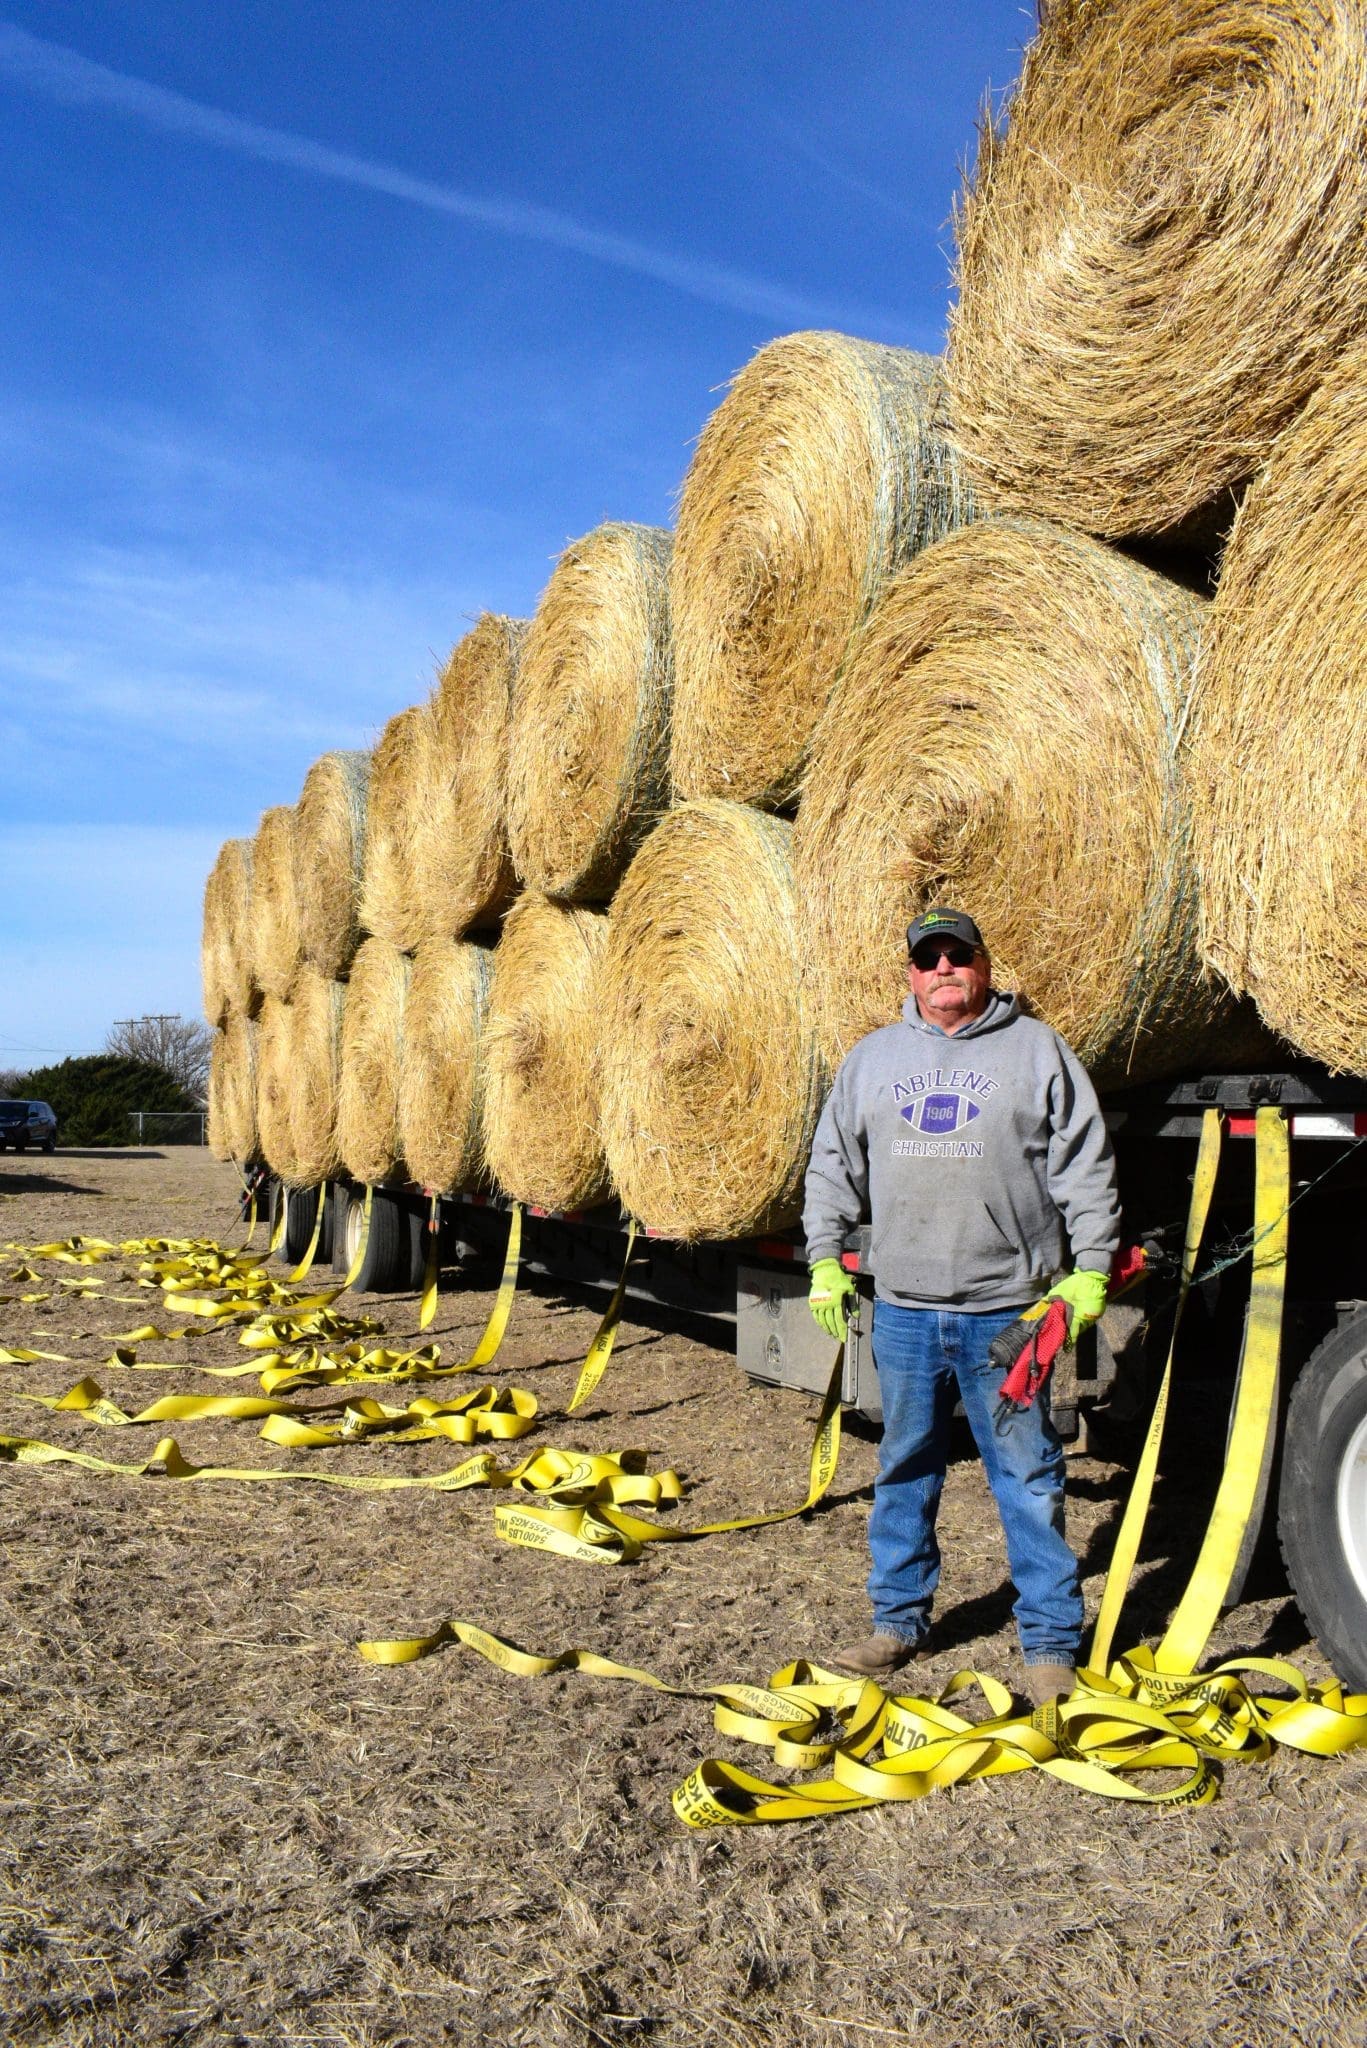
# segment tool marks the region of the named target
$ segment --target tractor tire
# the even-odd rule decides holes
[[[408,1206],[378,1187],[372,1191],[371,1214],[365,1256],[353,1286],[357,1293],[398,1292],[408,1285],[411,1254]],[[351,1189],[345,1213],[343,1240],[346,1262],[342,1270],[348,1271],[360,1244],[364,1215],[364,1190]]]
[[[281,1202],[285,1203],[285,1227],[277,1255],[283,1264],[292,1268],[301,1262],[311,1241],[317,1212],[317,1188],[291,1188],[277,1179],[272,1186],[270,1214],[272,1236],[279,1218]]]
[[[1312,1353],[1297,1378],[1287,1413],[1279,1504],[1279,1538],[1287,1572],[1299,1606],[1337,1677],[1355,1689],[1367,1689],[1367,1310],[1359,1310]]]

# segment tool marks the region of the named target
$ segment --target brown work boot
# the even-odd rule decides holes
[[[1027,1695],[1034,1707],[1040,1707],[1071,1694],[1076,1686],[1076,1672],[1073,1666],[1055,1662],[1043,1662],[1025,1665],[1025,1687]]]
[[[925,1641],[911,1643],[889,1633],[876,1632],[871,1636],[846,1649],[834,1653],[822,1660],[828,1668],[849,1676],[872,1679],[882,1684],[910,1662],[927,1654]]]

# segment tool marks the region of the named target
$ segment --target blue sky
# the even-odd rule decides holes
[[[540,0],[329,0],[0,2],[0,475],[0,729],[8,770],[0,833],[5,975],[0,1001],[0,1066],[93,1049],[117,1016],[198,1008],[199,894],[217,845],[296,793],[309,762],[329,746],[361,744],[430,685],[435,665],[481,608],[529,615],[563,543],[607,516],[668,523],[689,451],[723,382],[775,333],[818,324],[932,350],[943,341],[953,194],[985,91],[1010,85],[1034,16],[1019,0],[854,0]]]

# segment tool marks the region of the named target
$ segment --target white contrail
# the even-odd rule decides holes
[[[276,128],[249,121],[89,60],[73,50],[0,21],[0,71],[16,83],[62,103],[107,107],[154,127],[262,160],[380,193],[479,225],[489,230],[569,250],[658,281],[700,299],[784,324],[856,320],[856,324],[899,329],[905,322],[867,309],[823,307],[756,277],[661,251],[628,237],[585,225],[552,209],[516,200],[484,197],[400,171]]]

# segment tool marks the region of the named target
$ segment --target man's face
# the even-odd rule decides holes
[[[984,1012],[990,986],[990,960],[985,950],[953,938],[922,939],[910,957],[907,982],[923,1019],[950,1033]]]

